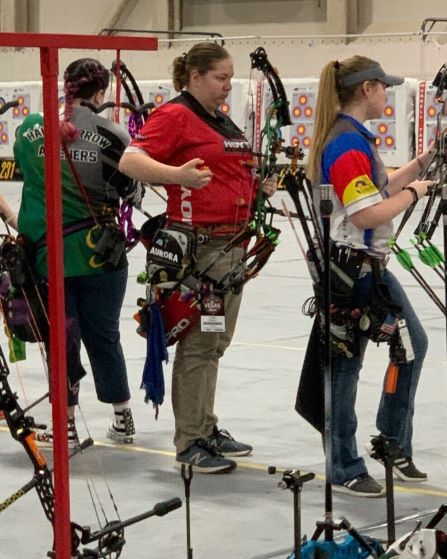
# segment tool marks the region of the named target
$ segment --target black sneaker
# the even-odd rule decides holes
[[[404,456],[394,461],[393,473],[399,478],[403,481],[418,482],[422,482],[428,480],[427,474],[420,471],[418,469],[414,464],[412,459]]]
[[[252,446],[244,443],[238,442],[232,437],[228,431],[224,430],[219,430],[215,425],[212,434],[209,438],[210,444],[214,447],[224,456],[236,457],[239,456],[248,456],[253,450]]]
[[[107,432],[107,437],[116,442],[123,444],[128,444],[133,443],[134,439],[135,431],[134,423],[131,410],[130,408],[126,408],[121,411],[115,411],[113,420]]]
[[[217,449],[211,445],[206,439],[198,439],[189,447],[176,455],[175,467],[180,469],[182,464],[192,464],[194,472],[209,474],[226,473],[235,469],[237,465],[233,460],[229,460],[223,457]]]
[[[419,471],[411,458],[405,456],[402,450],[401,450],[399,455],[394,460],[393,472],[396,477],[403,481],[416,482],[420,482],[427,481],[428,478],[426,473]],[[371,457],[383,465],[383,460],[377,457],[372,443],[368,443],[365,448]]]
[[[368,474],[363,474],[355,478],[347,481],[340,485],[333,485],[333,490],[339,492],[353,495],[353,496],[374,498],[377,497],[383,497],[385,494],[385,489]]]

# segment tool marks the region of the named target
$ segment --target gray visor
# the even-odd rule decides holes
[[[404,81],[404,78],[397,76],[386,74],[378,63],[371,66],[341,77],[339,81],[340,86],[347,87],[357,85],[369,80],[377,80],[383,83],[387,86],[401,85]]]

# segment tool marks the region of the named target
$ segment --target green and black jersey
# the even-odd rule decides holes
[[[75,107],[72,120],[80,131],[79,140],[67,145],[70,156],[87,194],[88,204],[74,178],[63,151],[61,149],[61,173],[63,216],[63,226],[65,230],[76,229],[76,224],[89,220],[93,213],[96,217],[117,215],[120,199],[130,197],[137,187],[133,180],[119,172],[118,167],[119,160],[130,139],[126,131],[115,123],[97,115],[85,107]],[[14,155],[24,178],[21,204],[18,219],[18,230],[33,243],[40,241],[46,237],[46,218],[44,160],[44,139],[43,116],[38,112],[27,117],[19,128],[14,146]],[[94,267],[90,264],[93,253],[92,244],[89,240],[89,227],[64,235],[64,268],[65,276],[84,275],[103,272],[102,267]],[[36,272],[42,276],[47,276],[46,244],[36,251]]]

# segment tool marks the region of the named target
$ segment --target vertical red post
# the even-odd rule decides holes
[[[58,101],[58,48],[41,47],[40,52],[43,89],[44,129],[46,205],[48,261],[50,339],[50,361],[51,393],[58,396],[52,399],[53,442],[55,501],[54,535],[56,559],[71,559],[71,539],[68,451],[67,440],[67,382],[66,359],[65,314],[64,282],[63,275],[62,211],[60,160],[60,147]]]

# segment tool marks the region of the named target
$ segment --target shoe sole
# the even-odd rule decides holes
[[[222,456],[227,457],[242,457],[250,455],[252,452],[252,450],[247,450],[249,451],[230,452],[223,452],[221,451]]]
[[[52,449],[53,447],[53,443],[52,441],[38,440],[36,437],[35,441],[36,445],[39,449]]]
[[[355,491],[344,486],[340,486],[334,485],[332,487],[333,491],[346,494],[357,497],[372,498],[380,498],[385,496],[385,492],[384,488],[380,493],[367,493],[363,492]]]
[[[226,466],[218,467],[211,467],[207,468],[196,465],[192,465],[192,471],[196,473],[209,474],[223,474],[228,473],[236,469],[237,464],[235,462],[234,464],[230,464]],[[177,461],[173,464],[175,468],[181,470],[182,464],[189,465],[186,463]]]
[[[131,444],[135,441],[133,436],[121,437],[116,436],[108,432],[106,435],[108,439],[121,444]]]
[[[422,478],[422,477],[417,478],[413,477],[409,477],[407,476],[396,468],[393,468],[393,474],[402,481],[409,482],[414,482],[418,483],[423,482],[428,480],[428,477],[426,476]]]

